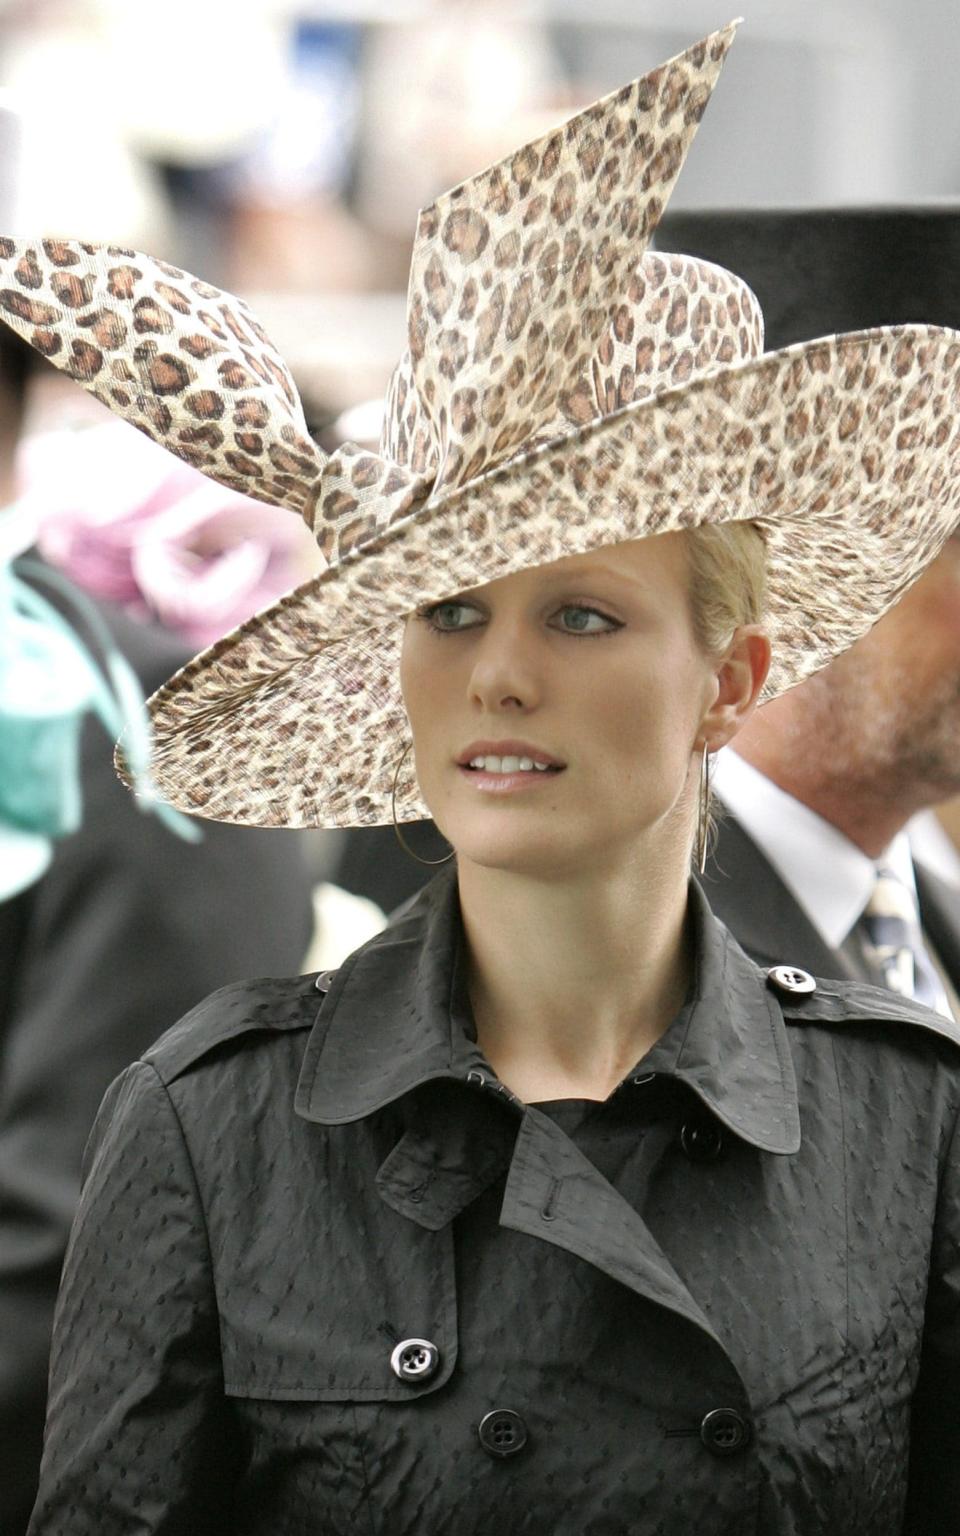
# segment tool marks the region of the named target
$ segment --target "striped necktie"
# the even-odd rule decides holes
[[[912,892],[888,866],[878,866],[874,888],[861,920],[866,958],[875,968],[889,989],[918,1001],[948,1017],[952,1016],[945,992],[931,960],[924,947],[917,906]]]

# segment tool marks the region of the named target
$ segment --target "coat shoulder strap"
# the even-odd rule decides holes
[[[313,1025],[332,977],[333,972],[289,978],[253,980],[233,983],[213,993],[191,1011],[156,1042],[145,1055],[165,1083],[169,1083],[212,1052],[228,1043],[253,1033],[268,1035],[308,1029]]]
[[[785,1023],[796,1026],[816,1024],[842,1027],[862,1024],[900,1027],[908,1031],[921,1031],[946,1040],[960,1048],[960,1025],[914,1001],[883,988],[856,981],[829,980],[817,978],[810,990],[792,989],[789,984],[790,977],[799,974],[789,967],[774,967],[767,971],[768,982],[777,992]]]

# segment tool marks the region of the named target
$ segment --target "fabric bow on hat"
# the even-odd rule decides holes
[[[397,675],[404,616],[420,603],[593,547],[699,525],[751,518],[767,542],[770,629],[775,657],[767,692],[787,688],[863,634],[937,552],[959,516],[960,436],[954,424],[960,374],[960,336],[921,326],[855,333],[763,355],[760,307],[743,281],[705,262],[645,253],[735,34],[731,24],[440,198],[419,216],[408,294],[408,348],[393,377],[379,453],[346,444],[327,460],[310,439],[289,371],[244,303],[177,269],[132,252],[71,241],[0,242],[0,317],[126,419],[222,484],[300,513],[313,531],[328,568],[191,662],[150,702],[156,737],[156,782],[172,802],[217,818],[254,824],[361,825],[389,821],[395,773],[408,735]],[[406,820],[424,814],[409,761],[398,779],[396,810]]]

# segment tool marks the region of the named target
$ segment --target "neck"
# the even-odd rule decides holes
[[[870,858],[875,859],[882,855],[913,814],[927,803],[922,793],[912,797],[907,786],[893,784],[889,775],[879,784],[871,774],[856,774],[849,763],[843,763],[838,773],[829,762],[818,761],[814,755],[783,753],[777,741],[767,742],[752,739],[736,745],[737,753],[779,787],[827,821]]]
[[[691,970],[686,928],[688,868],[685,851],[666,868],[658,862],[653,875],[636,860],[612,873],[607,869],[571,882],[546,880],[497,869],[488,869],[462,859],[459,868],[460,899],[469,958],[470,990],[480,1045],[500,1079],[523,1100],[606,1097],[662,1034],[683,1003]]]

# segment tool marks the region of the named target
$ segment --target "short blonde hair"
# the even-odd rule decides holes
[[[726,649],[737,626],[759,622],[763,615],[766,580],[766,545],[756,525],[749,521],[730,521],[722,524],[712,524],[689,530],[687,535],[690,576],[690,601],[697,639],[708,654],[720,654]]]

